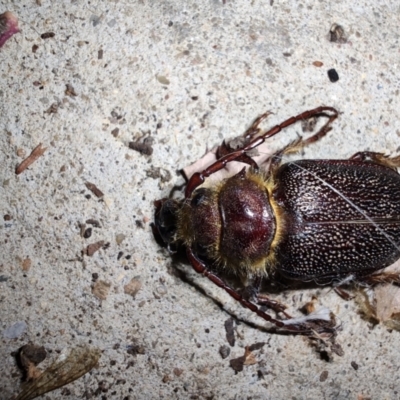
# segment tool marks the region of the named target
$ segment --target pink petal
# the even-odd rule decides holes
[[[18,21],[17,17],[13,14],[8,11],[0,15],[0,49],[4,44],[10,37],[16,33],[20,32],[20,30],[18,26]]]

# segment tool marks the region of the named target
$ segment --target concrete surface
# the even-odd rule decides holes
[[[0,208],[1,212],[0,307],[0,398],[7,399],[19,392],[21,374],[11,353],[30,341],[46,348],[48,356],[41,368],[76,346],[86,345],[103,350],[98,366],[80,379],[43,397],[49,399],[368,399],[399,399],[400,333],[379,325],[374,327],[361,318],[353,301],[345,302],[325,287],[318,291],[318,302],[334,311],[342,325],[338,338],[345,354],[326,361],[301,337],[268,334],[260,328],[265,325],[204,279],[195,275],[186,263],[173,264],[168,254],[155,243],[149,225],[153,217],[153,201],[167,195],[173,186],[184,182],[176,171],[195,161],[224,138],[240,135],[256,116],[267,110],[273,111],[268,126],[321,104],[337,107],[342,113],[329,136],[305,150],[304,157],[345,158],[362,149],[393,153],[399,148],[399,7],[395,1],[286,1],[282,0],[170,1],[0,1],[0,13],[9,10],[18,16],[22,32],[12,37],[0,50]],[[245,346],[264,341],[266,346],[254,352],[256,362],[235,373],[228,361],[243,355]],[[41,142],[47,149],[43,156],[17,177],[15,167]],[[254,324],[239,324],[234,347],[228,345],[224,324],[231,314]],[[309,300],[315,290],[283,293],[280,298],[291,307]],[[153,153],[147,156],[128,148],[129,141],[151,137]],[[349,38],[344,45],[328,41],[331,24],[342,24]],[[277,148],[303,132],[299,124],[277,136],[273,143]],[[89,257],[82,250],[100,240],[110,244]],[[341,80],[331,84],[326,73],[329,68],[336,68]],[[84,184],[93,182],[105,195],[100,200]],[[223,360],[218,349],[228,346],[231,354]],[[80,235],[89,226],[93,229],[90,239]],[[131,281],[134,287],[132,296],[123,289]],[[54,38],[41,39],[45,32],[54,32]],[[105,281],[102,293],[92,289]],[[98,228],[85,221],[98,220]]]

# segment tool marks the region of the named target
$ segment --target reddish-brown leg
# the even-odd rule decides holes
[[[219,287],[223,289],[231,296],[245,307],[252,311],[265,320],[284,330],[307,335],[314,332],[321,333],[333,333],[335,328],[329,328],[326,324],[319,325],[317,320],[309,324],[305,323],[291,324],[286,324],[282,321],[276,319],[265,313],[261,310],[253,303],[244,298],[243,296],[230,286],[226,284],[223,280],[214,273],[208,270],[206,266],[193,252],[192,248],[187,248],[187,256],[195,271],[205,276],[206,277]]]
[[[293,318],[285,312],[286,306],[278,301],[269,298],[268,296],[259,294],[262,282],[262,278],[259,276],[255,276],[254,278],[250,279],[245,288],[241,293],[242,297],[251,302],[254,301],[257,305],[261,306],[265,306],[277,313],[283,313],[287,319]]]
[[[292,318],[285,310],[287,307],[283,304],[278,301],[269,298],[268,296],[259,294],[257,297],[257,304],[261,306],[262,305],[267,307],[271,309],[277,313],[281,313],[286,316],[285,317],[289,319]]]
[[[382,272],[380,273],[376,273],[360,278],[358,278],[358,280],[368,285],[373,285],[386,283],[387,284],[394,284],[399,285],[400,283],[400,275],[399,273],[387,272]]]
[[[218,159],[239,149],[242,148],[250,142],[256,136],[261,132],[261,128],[259,126],[268,116],[272,114],[272,113],[268,111],[257,118],[250,127],[246,131],[243,135],[228,142],[224,141],[218,148],[216,154]],[[249,165],[254,169],[258,170],[258,165],[250,155],[246,154],[241,154],[235,161],[241,162]]]
[[[348,301],[354,298],[354,296],[349,293],[345,290],[340,287],[334,287],[334,289],[333,290],[343,299],[347,301]]]
[[[390,157],[381,153],[375,152],[363,151],[365,152],[361,152],[355,153],[351,158],[350,156],[350,160],[363,161],[367,161],[369,160],[378,164],[386,166],[390,168],[396,169],[396,168],[400,167],[400,156]]]
[[[193,174],[186,187],[185,194],[185,198],[190,198],[194,190],[199,186],[204,183],[205,179],[214,173],[222,169],[230,162],[238,160],[242,157],[249,151],[259,146],[267,139],[275,135],[285,128],[301,120],[307,119],[311,117],[329,112],[333,114],[329,116],[328,121],[314,137],[318,135],[323,136],[330,128],[330,124],[338,117],[338,112],[335,108],[322,106],[312,110],[307,111],[289,119],[267,131],[263,134],[256,137],[242,148],[225,155],[219,159],[213,164],[201,172]],[[267,116],[265,114],[259,118],[262,120],[256,120],[255,124],[251,125],[254,127],[254,131],[258,129],[258,124]],[[249,136],[253,135],[250,131]]]
[[[243,136],[244,136],[245,140],[249,142],[250,141],[261,132],[261,128],[259,128],[259,125],[273,113],[269,111],[267,111],[256,119],[250,127],[251,128],[247,129]]]
[[[298,153],[301,149],[317,141],[327,134],[332,128],[328,126],[329,122],[328,120],[328,124],[326,124],[316,133],[310,137],[306,139],[301,138],[301,137],[290,143],[282,149],[272,154],[269,158],[264,161],[265,164],[270,166],[270,170],[272,171],[280,165],[282,157],[285,155],[294,154]]]

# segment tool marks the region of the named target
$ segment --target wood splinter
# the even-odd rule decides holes
[[[18,175],[22,173],[24,171],[39,158],[43,155],[47,148],[46,147],[42,147],[42,143],[41,143],[36,147],[34,148],[29,156],[16,167],[15,173]]]

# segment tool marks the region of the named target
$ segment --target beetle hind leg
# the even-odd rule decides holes
[[[350,160],[363,161],[371,161],[384,166],[394,169],[400,168],[400,156],[391,157],[382,153],[366,151],[361,152],[357,152],[352,157],[351,155]]]
[[[375,273],[358,279],[360,282],[368,285],[385,284],[389,284],[400,285],[400,275],[399,273],[391,272],[382,272],[380,273]]]

